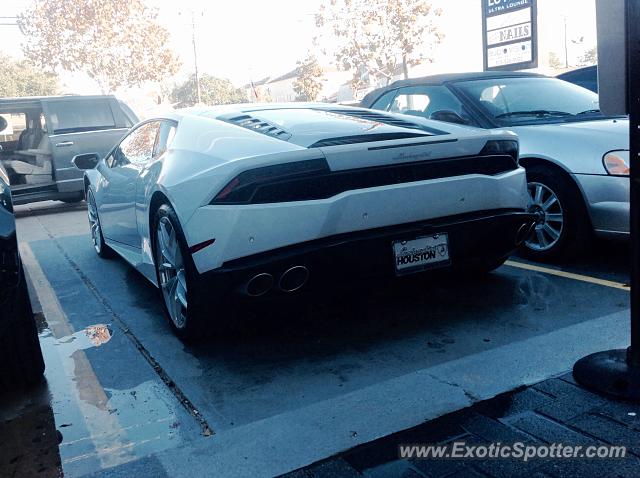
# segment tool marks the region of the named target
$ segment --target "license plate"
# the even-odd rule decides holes
[[[409,273],[428,268],[448,265],[450,262],[448,242],[448,235],[445,233],[435,234],[435,235],[420,237],[413,240],[397,241],[393,242],[393,247],[396,271],[399,274]]]

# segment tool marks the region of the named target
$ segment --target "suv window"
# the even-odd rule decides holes
[[[25,113],[11,113],[0,115],[6,120],[7,124],[6,128],[0,132],[0,142],[10,142],[17,141],[20,135],[26,128],[26,123],[27,121]]]
[[[41,146],[41,142],[45,133],[47,132],[47,126],[42,112],[35,105],[21,111],[17,110],[4,112],[0,115],[7,123],[6,127],[0,132],[0,144],[1,150],[5,153],[18,150],[36,149]]]
[[[468,112],[462,103],[446,86],[438,85],[431,86],[414,86],[401,88],[394,91],[394,95],[384,94],[371,108],[392,112],[429,118],[435,112],[448,110],[456,113],[470,124],[474,124]]]
[[[52,134],[59,134],[107,129],[111,129],[116,127],[113,113],[108,99],[75,99],[67,101],[52,101],[47,104],[50,116],[49,121]]]
[[[157,120],[152,122],[146,123],[136,129],[123,139],[119,146],[114,151],[112,155],[107,159],[107,163],[110,167],[119,166],[123,166],[129,164],[142,164],[150,160],[152,156],[156,139],[160,124]]]

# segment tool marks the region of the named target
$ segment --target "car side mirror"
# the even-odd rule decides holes
[[[468,121],[463,118],[455,112],[450,110],[439,110],[432,113],[429,118],[433,120],[441,121],[456,124],[467,125]]]
[[[83,170],[87,170],[94,169],[98,164],[100,160],[100,156],[96,153],[87,153],[83,154],[80,154],[73,157],[72,162],[77,169]]]

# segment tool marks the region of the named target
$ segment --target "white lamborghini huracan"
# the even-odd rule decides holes
[[[306,104],[261,104],[188,109],[145,121],[134,127],[104,159],[90,153],[74,157],[74,164],[85,171],[85,187],[91,233],[96,252],[103,258],[115,251],[161,289],[168,319],[178,337],[190,337],[215,318],[209,314],[235,293],[253,297],[285,294],[338,280],[401,275],[438,268],[493,270],[527,237],[535,224],[535,216],[527,212],[528,201],[525,172],[518,164],[518,138],[511,133],[468,128],[419,118],[334,105]]]

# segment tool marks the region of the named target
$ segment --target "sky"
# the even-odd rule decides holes
[[[179,76],[186,78],[193,70],[193,57],[191,17],[193,11],[196,26],[195,33],[198,50],[198,67],[201,72],[229,79],[238,86],[269,76],[275,77],[292,70],[313,46],[313,38],[316,34],[313,16],[322,0],[146,0],[149,4],[158,8],[158,20],[170,31],[172,47],[179,53],[183,66]],[[438,20],[438,25],[446,38],[435,50],[435,61],[430,67],[434,73],[482,70],[481,0],[432,0],[433,5],[443,9],[443,15]],[[550,51],[554,51],[564,62],[564,22],[566,17],[569,64],[574,63],[585,50],[596,45],[595,0],[538,0],[538,18],[540,63],[545,65]],[[0,26],[0,50],[17,57],[21,56],[20,46],[26,40],[14,26]],[[63,79],[68,88],[77,93],[97,93],[96,87],[81,74],[64,74]],[[2,16],[12,16],[24,9],[31,0],[3,0]]]

